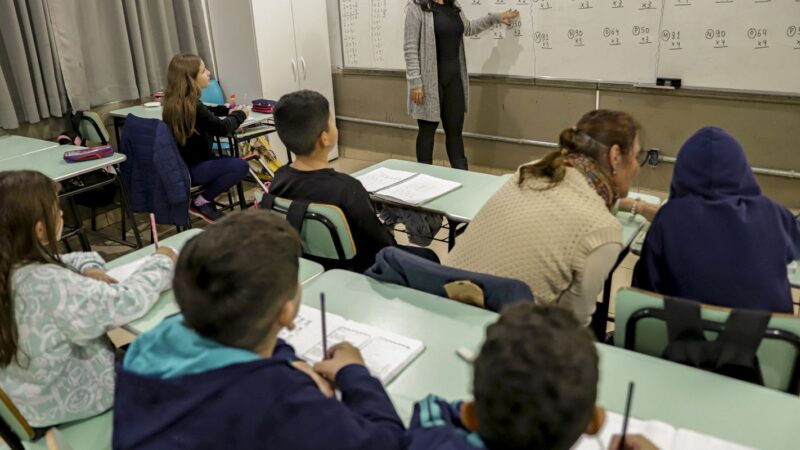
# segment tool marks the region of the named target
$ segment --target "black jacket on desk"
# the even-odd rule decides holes
[[[348,222],[356,248],[356,255],[345,268],[355,271],[362,272],[371,266],[375,261],[376,253],[385,247],[396,245],[393,236],[377,217],[367,191],[359,181],[349,175],[337,172],[333,169],[324,169],[312,171],[301,171],[289,166],[283,166],[276,173],[269,192],[276,196],[293,200],[297,199],[337,206],[342,210]]]
[[[187,166],[191,167],[207,160],[213,159],[214,155],[211,149],[214,135],[223,137],[231,135],[246,119],[246,114],[241,111],[235,111],[229,114],[229,109],[225,106],[209,107],[198,101],[196,111],[196,117],[195,130],[183,146],[179,146],[180,153]]]

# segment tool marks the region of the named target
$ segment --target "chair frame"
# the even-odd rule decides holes
[[[795,349],[796,355],[794,359],[794,365],[788,386],[785,392],[796,395],[800,393],[800,336],[785,330],[774,328],[766,328],[764,335],[764,339],[772,339],[782,341],[792,345]],[[666,310],[659,308],[646,307],[634,311],[627,320],[624,347],[628,350],[635,351],[636,335],[637,324],[641,320],[647,318],[652,318],[664,321],[666,322]],[[724,329],[726,325],[722,322],[718,322],[705,319],[702,319],[703,329],[710,332],[721,333]]]
[[[305,211],[304,220],[315,220],[323,224],[328,231],[333,241],[337,256],[340,261],[347,261],[344,252],[344,248],[334,224],[325,216],[315,212],[309,211]],[[288,214],[288,208],[275,203],[271,209],[285,215]]]

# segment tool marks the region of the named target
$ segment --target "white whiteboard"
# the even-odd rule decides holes
[[[512,8],[520,10],[520,17],[513,27],[496,26],[474,37],[464,38],[469,73],[640,84],[653,84],[657,77],[681,78],[685,86],[800,94],[800,0],[461,0],[460,4],[466,16],[471,19]],[[339,0],[343,62],[345,67],[354,68],[405,70],[403,51],[403,27],[407,0]]]

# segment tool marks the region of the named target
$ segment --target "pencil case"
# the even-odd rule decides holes
[[[114,152],[112,145],[103,145],[82,149],[68,151],[64,153],[63,157],[66,162],[71,163],[104,158],[112,156]]]

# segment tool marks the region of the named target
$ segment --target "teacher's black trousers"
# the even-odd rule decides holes
[[[464,150],[464,146],[462,134],[466,107],[462,80],[460,76],[455,76],[443,84],[440,78],[439,93],[441,120],[445,133],[447,154],[451,167],[467,170],[468,165]],[[432,164],[435,132],[438,126],[438,122],[418,120],[419,129],[416,144],[416,153],[418,162]]]

